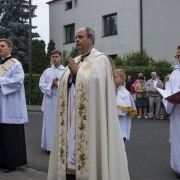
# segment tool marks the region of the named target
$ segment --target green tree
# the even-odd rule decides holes
[[[153,66],[155,64],[155,60],[150,56],[147,54],[146,50],[139,50],[141,51],[137,51],[135,52],[133,51],[123,56],[123,60],[126,66]]]
[[[57,48],[55,48],[55,44],[53,40],[52,38],[48,44],[47,51],[47,58],[46,56],[47,61],[50,61],[51,57],[51,52]]]
[[[28,68],[28,50],[29,30],[29,26],[28,21],[29,23],[29,1],[25,0],[21,0],[17,1],[13,0],[0,0],[0,37],[3,38],[7,38],[11,40],[13,44],[12,56],[18,59],[22,64],[25,70],[26,72]],[[32,5],[32,18],[36,17],[34,13],[37,6]],[[38,33],[32,33],[32,37],[39,37]],[[31,27],[34,29],[37,27]]]
[[[80,54],[77,48],[76,47],[72,47],[72,49],[70,53],[68,51],[64,50],[63,53],[63,59],[62,64],[65,66],[67,66],[68,62],[68,57],[70,57],[74,58],[80,55]]]
[[[37,74],[42,74],[43,71],[48,67],[49,63],[49,61],[47,61],[46,57],[45,46],[45,42],[42,40],[40,40],[36,39],[32,41],[32,73]]]

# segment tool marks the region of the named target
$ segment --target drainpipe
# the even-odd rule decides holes
[[[143,50],[143,7],[142,0],[140,0],[140,50]]]

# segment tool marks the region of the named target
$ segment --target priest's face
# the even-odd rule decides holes
[[[9,47],[7,43],[3,41],[1,41],[0,44],[0,55],[3,59],[4,58],[10,55],[12,48],[13,47]]]
[[[85,28],[81,28],[78,30],[77,31],[75,35],[76,46],[78,50],[79,50],[81,54],[84,54],[90,51],[93,47],[93,38],[91,35],[88,39],[87,33]]]
[[[179,64],[180,62],[180,49],[177,49],[176,52],[176,56],[178,60]]]
[[[52,54],[51,57],[51,63],[54,64],[55,67],[59,67],[61,63],[62,57],[61,58],[60,54],[56,53],[57,54]]]

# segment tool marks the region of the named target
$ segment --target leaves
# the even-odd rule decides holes
[[[68,62],[68,57],[70,57],[74,58],[80,55],[80,54],[77,48],[76,47],[72,47],[72,49],[70,53],[68,51],[64,50],[62,54],[63,54],[63,59],[62,64],[65,66],[67,66]]]
[[[22,64],[25,71],[26,72],[28,72],[28,63],[29,57],[28,59],[29,49],[29,1],[25,0],[16,1],[14,0],[1,0],[0,5],[0,12],[1,10],[0,19],[0,37],[7,38],[11,40],[13,44],[13,49],[11,53],[13,57],[17,58]],[[32,18],[35,17],[35,10],[37,6],[32,5]],[[39,37],[39,33],[32,33],[32,37],[35,38]],[[32,29],[33,29],[37,28],[33,26]]]
[[[32,41],[32,73],[40,74],[44,73],[42,72],[49,67],[49,61],[46,60],[45,43],[43,40],[39,40],[37,39]]]
[[[55,48],[55,44],[53,40],[54,39],[51,39],[48,44],[47,50],[47,54],[46,58],[48,62],[50,61],[51,57],[51,52],[57,48]]]

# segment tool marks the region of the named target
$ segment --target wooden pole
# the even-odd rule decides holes
[[[32,16],[31,5],[31,3],[32,5],[31,0],[29,0],[29,104],[31,104],[31,92],[32,78]]]

